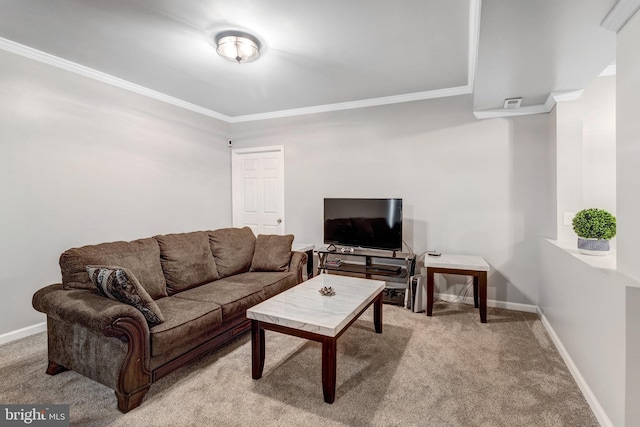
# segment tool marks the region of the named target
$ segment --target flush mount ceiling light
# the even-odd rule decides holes
[[[215,35],[216,50],[219,55],[228,60],[239,63],[251,62],[257,60],[260,56],[260,51],[261,45],[258,39],[250,34],[239,31],[225,31]]]

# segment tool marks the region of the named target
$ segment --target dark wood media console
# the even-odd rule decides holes
[[[336,250],[328,250],[327,246],[322,246],[316,251],[318,255],[318,274],[325,273],[344,275],[379,280],[383,280],[387,283],[384,293],[384,302],[393,304],[404,305],[405,293],[410,283],[411,278],[415,273],[416,255],[402,252],[353,248],[336,248]]]

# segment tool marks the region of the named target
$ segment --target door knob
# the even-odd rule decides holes
[[[282,219],[280,218],[278,218],[277,221],[278,224],[281,224],[282,223]]]

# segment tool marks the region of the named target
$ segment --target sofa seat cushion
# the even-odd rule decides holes
[[[222,311],[220,305],[210,301],[185,299],[174,297],[162,298],[156,301],[165,318],[165,322],[150,328],[151,342],[151,356],[159,356],[179,346],[185,346],[185,352],[194,347],[193,342],[206,333],[222,325]]]
[[[86,265],[113,265],[129,269],[139,281],[142,286],[154,300],[166,296],[166,284],[160,261],[160,250],[157,242],[152,237],[128,242],[121,241],[104,243],[96,245],[90,245],[70,249],[61,254],[59,261],[62,275],[62,284],[65,289],[81,289],[96,290],[89,277],[86,270]]]
[[[215,261],[210,247],[208,234],[204,232],[185,233],[154,236],[160,247],[160,260],[166,283],[168,295],[172,295],[178,292],[213,281],[219,278]]]
[[[173,298],[210,302],[218,304],[222,310],[223,322],[235,316],[243,313],[249,308],[257,304],[266,299],[263,288],[260,284],[248,283],[239,283],[231,281],[226,278],[176,294]]]
[[[256,238],[249,226],[243,228],[228,228],[215,230],[209,232],[209,239],[211,250],[215,259],[218,272],[221,278],[244,272],[249,271],[253,257]]]
[[[297,275],[295,272],[247,272],[224,279],[237,285],[252,284],[261,286],[267,299],[298,284]]]

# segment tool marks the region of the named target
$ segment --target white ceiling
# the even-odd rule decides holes
[[[615,33],[599,26],[616,0],[290,0],[0,0],[0,48],[8,50],[199,111],[231,122],[473,93],[476,116],[502,109],[504,98],[523,96],[523,107],[543,106],[551,94],[580,90],[615,60]],[[263,56],[256,62],[238,65],[218,57],[209,39],[219,31],[238,28],[256,35],[264,45]]]

